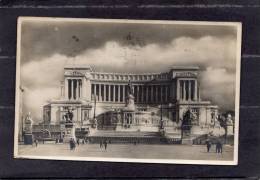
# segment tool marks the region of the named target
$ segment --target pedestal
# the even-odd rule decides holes
[[[24,144],[27,145],[32,145],[33,143],[33,135],[30,133],[26,134],[24,134]]]
[[[75,140],[73,141],[76,141],[75,130],[75,125],[72,123],[68,123],[70,124],[65,124],[65,133],[64,137],[63,142],[68,143],[71,139],[71,138]]]

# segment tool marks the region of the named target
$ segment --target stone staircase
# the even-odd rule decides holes
[[[111,143],[133,143],[152,144],[162,144],[166,143],[165,138],[161,136],[160,132],[150,132],[130,131],[119,131],[103,130],[99,130],[89,136],[88,137],[89,141],[92,143],[98,143],[103,140],[106,140]]]

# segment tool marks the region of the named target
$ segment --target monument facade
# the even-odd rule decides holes
[[[87,131],[88,136],[101,132],[107,131],[122,132],[163,132],[164,136],[170,139],[174,138],[191,139],[198,136],[210,133],[223,133],[217,121],[218,111],[218,106],[214,105],[209,101],[203,101],[200,96],[200,88],[198,80],[199,67],[171,67],[168,72],[158,73],[148,73],[140,74],[120,73],[94,72],[90,66],[76,65],[67,65],[64,69],[64,80],[61,85],[61,97],[57,100],[53,100],[48,104],[43,107],[43,116],[44,124],[56,125],[60,125],[63,137],[72,137],[71,132]],[[71,116],[67,116],[70,112]]]

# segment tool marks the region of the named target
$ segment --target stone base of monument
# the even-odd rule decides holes
[[[65,134],[63,140],[64,143],[69,143],[71,139],[75,139],[73,140],[76,141],[75,130],[75,126],[71,123],[69,124],[65,124]]]
[[[33,143],[33,136],[30,132],[29,134],[24,134],[24,144],[27,145],[32,145]]]

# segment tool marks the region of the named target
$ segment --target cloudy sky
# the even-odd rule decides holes
[[[42,107],[48,100],[58,98],[60,94],[60,82],[63,76],[63,68],[65,64],[84,64],[91,65],[95,71],[116,72],[164,72],[169,70],[171,66],[186,65],[195,65],[201,68],[200,76],[201,92],[201,96],[203,100],[210,100],[224,110],[234,109],[236,46],[236,29],[234,26],[208,25],[159,24],[96,22],[68,22],[28,20],[22,22],[21,49],[21,84],[25,90],[23,94],[24,101],[24,113],[29,110],[35,119],[40,120],[42,116]]]

